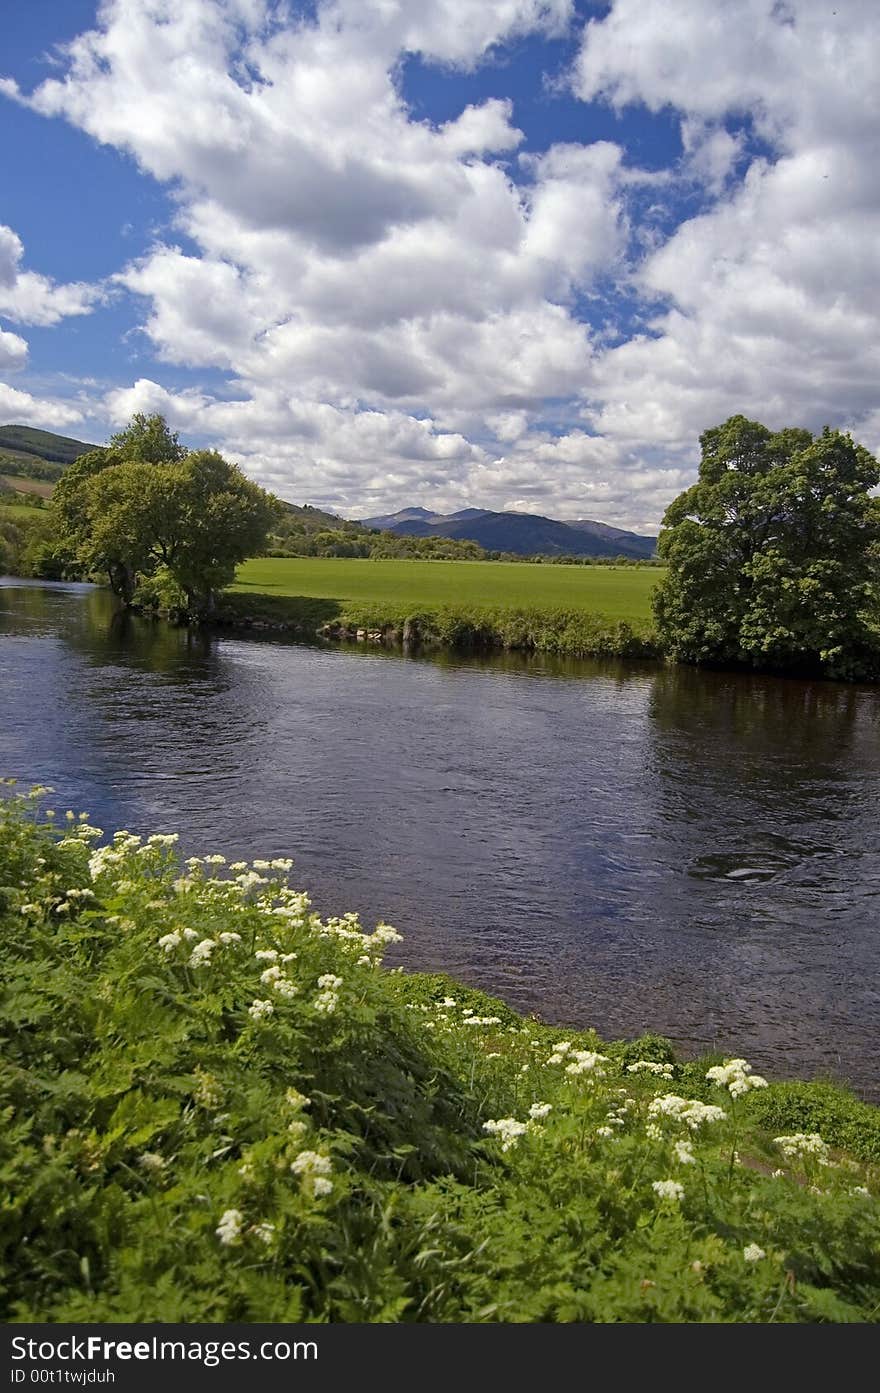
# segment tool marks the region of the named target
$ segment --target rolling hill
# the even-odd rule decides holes
[[[499,551],[522,555],[624,556],[636,559],[648,559],[655,553],[656,537],[643,536],[588,519],[565,522],[538,515],[513,512],[500,512],[471,508],[449,515],[434,513],[422,508],[407,508],[396,513],[364,519],[365,525],[405,535],[424,537],[433,536],[475,541],[489,551]]]
[[[93,444],[26,426],[11,424],[0,426],[0,454],[22,455],[64,465],[70,464],[81,455],[95,448]]]

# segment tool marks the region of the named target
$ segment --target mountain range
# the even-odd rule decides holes
[[[647,559],[654,555],[657,538],[628,532],[590,519],[561,521],[538,514],[470,508],[446,515],[420,507],[409,507],[393,513],[359,520],[364,527],[417,537],[439,537],[478,542],[485,550],[524,555],[561,555]],[[86,442],[29,427],[13,424],[0,426],[0,473],[37,476],[54,481],[66,465],[95,446]],[[329,527],[343,520],[321,510],[287,504],[292,512]]]
[[[489,551],[501,551],[521,555],[624,556],[635,559],[648,559],[654,555],[658,538],[622,530],[590,519],[562,521],[536,514],[468,508],[446,516],[420,507],[410,507],[391,514],[375,516],[362,520],[366,526],[417,537],[433,536],[475,541]]]

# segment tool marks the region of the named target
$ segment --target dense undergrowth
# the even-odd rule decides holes
[[[763,1083],[743,1061],[678,1062],[663,1039],[603,1044],[591,1033],[551,1028],[447,979],[386,970],[380,960],[395,932],[382,925],[365,935],[353,915],[321,921],[287,881],[288,861],[227,864],[220,854],[178,863],[173,837],[118,834],[103,843],[84,815],[38,813],[41,790],[22,798],[9,789],[0,804],[0,926],[3,931],[0,1104],[0,1315],[10,1321],[668,1321],[759,1322],[874,1321],[880,1316],[879,1112],[831,1085]]]

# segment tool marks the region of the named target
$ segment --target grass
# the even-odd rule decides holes
[[[233,591],[247,594],[278,597],[305,597],[338,601],[342,611],[366,606],[387,608],[392,618],[405,609],[467,606],[471,609],[528,608],[536,610],[571,609],[641,624],[650,621],[650,592],[664,572],[658,568],[561,566],[521,563],[485,562],[429,562],[402,560],[366,560],[319,558],[264,558],[247,561],[239,570]]]
[[[16,523],[46,516],[43,511],[30,505],[14,503],[0,503],[0,522],[4,521]]]

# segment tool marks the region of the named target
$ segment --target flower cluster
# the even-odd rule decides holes
[[[774,1138],[774,1142],[788,1159],[808,1159],[815,1160],[818,1164],[827,1166],[832,1164],[829,1155],[828,1147],[819,1133],[795,1133]]]
[[[333,1189],[333,1182],[327,1178],[332,1171],[332,1162],[328,1156],[311,1150],[304,1150],[297,1155],[291,1165],[290,1170],[300,1177],[304,1191],[316,1198],[330,1194]]]
[[[706,1074],[706,1078],[721,1088],[726,1088],[732,1098],[737,1098],[752,1090],[766,1088],[768,1084],[766,1079],[753,1073],[751,1066],[746,1060],[737,1058],[725,1061],[723,1065],[711,1067]]]
[[[674,1095],[665,1095],[652,1100],[648,1109],[649,1117],[655,1121],[666,1118],[681,1122],[694,1132],[698,1131],[705,1125],[724,1120],[726,1116],[725,1112],[717,1106],[705,1104],[695,1099],[687,1099]]]
[[[680,1202],[684,1197],[685,1191],[683,1186],[678,1182],[672,1179],[665,1179],[652,1182],[652,1188],[660,1199],[667,1199],[676,1202]]]
[[[240,1243],[243,1221],[243,1216],[240,1210],[234,1208],[225,1210],[215,1231],[221,1243],[225,1246],[232,1246]]]
[[[648,1073],[667,1078],[671,1078],[675,1069],[672,1064],[645,1060],[640,1060],[627,1066],[627,1072],[632,1073]]]
[[[529,1130],[528,1124],[519,1121],[511,1117],[499,1119],[491,1119],[483,1122],[483,1130],[498,1137],[501,1142],[501,1149],[505,1152],[515,1145],[519,1138]]]
[[[597,1078],[603,1077],[605,1072],[603,1065],[608,1062],[608,1057],[592,1051],[573,1049],[567,1042],[563,1042],[567,1046],[563,1051],[557,1044],[547,1063],[554,1064],[563,1064],[568,1075],[575,1076],[592,1074]]]
[[[315,998],[313,1004],[315,1011],[319,1014],[329,1016],[336,1011],[339,1001],[338,989],[342,986],[342,978],[332,973],[326,973],[319,977],[317,986],[321,989]]]

